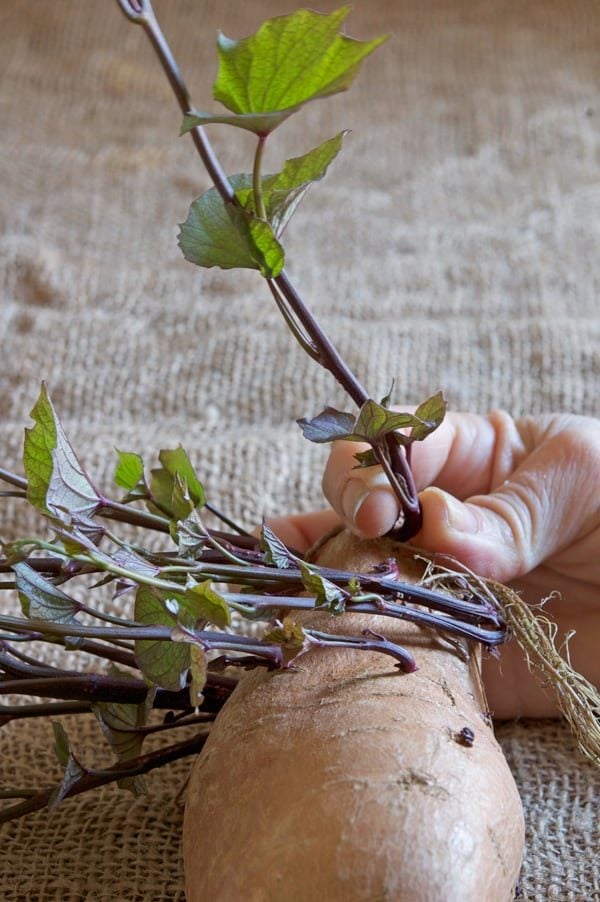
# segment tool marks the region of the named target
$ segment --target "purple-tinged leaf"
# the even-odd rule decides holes
[[[98,721],[104,735],[119,761],[124,761],[136,757],[141,753],[144,735],[140,730],[147,722],[147,714],[145,702],[138,704],[103,702],[92,706],[92,710]]]
[[[275,566],[279,569],[286,569],[297,564],[297,559],[289,550],[281,540],[275,534],[263,518],[260,539],[260,546],[264,553],[264,558],[266,563]]]
[[[28,619],[49,621],[59,623],[75,623],[75,616],[80,609],[80,604],[23,561],[12,565],[19,598],[23,612]]]
[[[28,483],[27,494],[29,502],[40,510],[62,520],[71,519],[89,523],[100,502],[100,498],[80,463],[64,432],[47,392],[43,383],[40,395],[31,412],[35,425],[25,430],[24,456],[23,461]]]
[[[111,562],[116,566],[132,572],[136,576],[144,578],[150,578],[159,575],[160,568],[132,550],[124,547],[120,547],[112,554],[103,553],[103,557],[106,561]]]
[[[54,733],[55,751],[57,758],[65,769],[61,784],[56,788],[48,802],[48,809],[53,810],[65,797],[68,793],[87,772],[82,766],[72,752],[67,734],[63,726],[58,721],[53,721],[52,725]]]
[[[355,416],[350,413],[343,412],[331,407],[327,407],[313,419],[303,418],[297,421],[301,428],[305,438],[316,443],[325,443],[340,439],[346,439],[352,434],[355,423]]]

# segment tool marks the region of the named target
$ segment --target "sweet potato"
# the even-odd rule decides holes
[[[309,652],[289,671],[254,670],[243,678],[218,719],[203,753],[195,763],[188,791],[184,829],[187,902],[282,902],[334,902],[392,900],[419,902],[507,902],[512,899],[522,857],[524,826],[518,791],[489,722],[479,676],[479,653],[463,643],[464,654],[437,635],[411,624],[355,614],[310,614],[310,625],[333,632],[358,633],[368,626],[413,649],[419,668],[415,674],[400,675],[385,655],[332,648]],[[361,542],[343,532],[320,551],[320,564],[363,571],[395,554],[405,575],[417,580],[422,566],[391,541]]]

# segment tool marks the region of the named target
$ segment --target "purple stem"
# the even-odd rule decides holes
[[[286,273],[282,271],[273,281],[308,334],[318,353],[318,361],[330,372],[359,407],[369,398],[368,392],[351,370],[302,299]],[[124,0],[116,0],[131,22],[142,25],[161,64],[181,110],[184,115],[192,111],[191,99],[177,63],[159,25],[149,0],[144,0],[139,8],[134,8]],[[406,540],[418,532],[422,521],[418,497],[408,462],[403,450],[399,448],[392,437],[387,437],[384,442],[392,469],[401,479],[400,486],[395,479],[392,486],[397,495],[404,517],[401,528],[394,533],[396,537]],[[212,181],[225,203],[237,204],[235,193],[215,154],[203,128],[197,125],[190,133],[195,146]]]
[[[126,762],[120,762],[100,772],[87,772],[70,787],[65,794],[65,799],[128,777],[139,776],[182,758],[197,754],[202,749],[209,733],[203,733],[184,741],[150,753],[131,759]],[[21,802],[0,811],[0,824],[19,818],[47,806],[54,792],[56,787],[51,787],[41,791]]]

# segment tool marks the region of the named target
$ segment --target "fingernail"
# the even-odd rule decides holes
[[[457,532],[468,533],[474,533],[479,532],[480,520],[470,507],[450,495],[446,495],[445,499],[446,505],[446,514],[448,525],[451,529]]]
[[[344,518],[348,524],[354,526],[358,512],[366,499],[371,493],[371,489],[361,480],[354,478],[348,480],[343,492],[341,502],[342,511]]]

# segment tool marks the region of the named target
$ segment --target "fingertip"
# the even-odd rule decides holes
[[[399,516],[399,505],[391,490],[381,489],[375,489],[366,496],[355,515],[353,524],[349,524],[351,529],[362,537],[367,539],[376,538],[385,534],[393,528]]]

